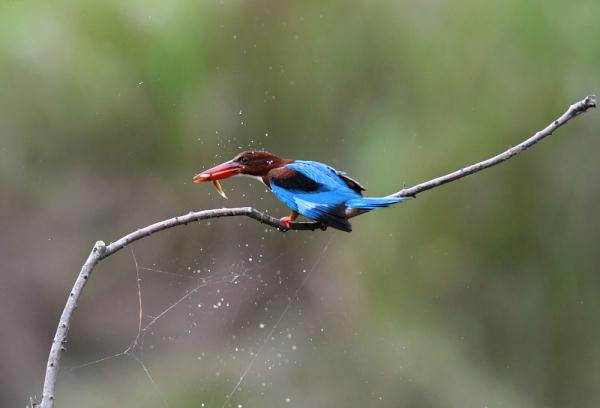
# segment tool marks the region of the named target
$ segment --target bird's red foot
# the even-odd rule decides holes
[[[320,223],[320,228],[322,231],[326,231],[327,229],[327,225],[325,223],[321,222]]]
[[[285,229],[288,230],[292,229],[291,228],[291,224],[290,223],[294,221],[294,218],[290,216],[286,216],[279,219],[285,225]]]

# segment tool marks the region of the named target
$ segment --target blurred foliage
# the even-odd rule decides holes
[[[599,1],[404,1],[348,2],[94,0],[45,2],[5,0],[0,5],[0,202],[1,213],[0,260],[4,284],[0,285],[0,323],[11,332],[3,334],[0,369],[13,374],[0,385],[0,406],[18,405],[40,388],[42,370],[55,322],[78,267],[95,239],[111,240],[140,226],[193,209],[224,205],[212,191],[190,184],[191,175],[246,148],[263,148],[287,157],[324,161],[348,172],[366,184],[371,195],[388,193],[495,154],[545,126],[571,103],[600,88]],[[298,331],[312,340],[311,324],[327,326],[327,337],[307,348],[264,389],[254,369],[238,394],[251,400],[245,406],[517,407],[591,407],[600,405],[600,329],[599,222],[598,118],[590,112],[523,155],[491,170],[427,193],[406,204],[358,218],[350,236],[338,232],[271,234],[249,220],[221,220],[208,227],[189,227],[136,246],[146,264],[171,264],[177,270],[200,256],[198,248],[214,248],[210,256],[226,266],[248,256],[242,242],[249,242],[269,260],[287,252],[281,264],[289,294],[299,286],[296,265],[308,265],[328,239],[332,246],[302,297],[311,311],[303,320],[295,316]],[[130,294],[131,258],[125,253],[95,275],[71,334],[73,365],[121,350],[136,323],[116,311],[137,309]],[[59,383],[61,406],[163,406],[138,368],[119,362],[75,375],[66,375]],[[220,406],[244,366],[228,367],[228,379],[213,376],[223,361],[189,368],[190,348],[166,347],[154,355],[161,392],[171,406]],[[258,322],[250,298],[240,298],[236,317],[219,315],[219,325],[199,332],[215,355],[225,355],[233,332],[241,336],[239,321]],[[250,205],[282,215],[287,211],[259,186],[234,179],[224,184],[231,198],[227,205]],[[173,300],[173,293],[156,289],[156,299]],[[118,308],[107,316],[107,302]],[[268,299],[279,292],[262,293]]]

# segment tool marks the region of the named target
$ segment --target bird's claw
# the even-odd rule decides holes
[[[283,223],[285,227],[285,230],[291,230],[291,222],[294,221],[292,217],[290,216],[281,217],[279,221]]]

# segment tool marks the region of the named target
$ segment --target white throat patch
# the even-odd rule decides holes
[[[263,178],[259,176],[250,175],[246,174],[239,174],[239,176],[247,177],[250,178],[258,180],[262,184],[267,185],[264,182]]]

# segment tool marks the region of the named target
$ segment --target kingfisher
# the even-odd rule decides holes
[[[220,194],[226,198],[220,187],[219,181],[236,175],[245,175],[258,179],[268,187],[276,197],[292,210],[290,215],[279,219],[287,229],[291,229],[291,224],[300,214],[321,224],[323,229],[329,226],[342,231],[351,232],[351,225],[346,216],[346,209],[357,209],[367,211],[377,208],[387,207],[407,199],[407,197],[363,197],[362,192],[366,190],[358,181],[326,164],[314,161],[295,160],[282,158],[266,151],[243,151],[230,160],[195,175],[193,181],[197,183],[212,181]]]

